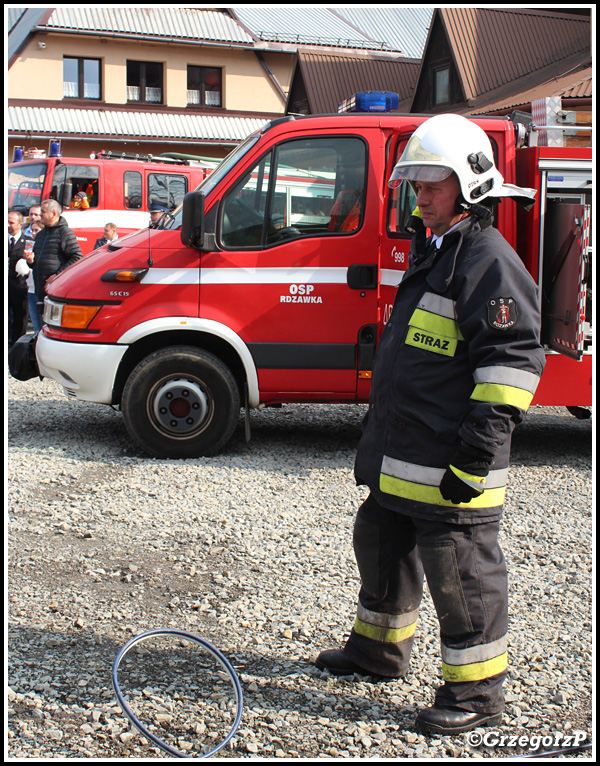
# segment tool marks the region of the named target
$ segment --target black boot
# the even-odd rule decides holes
[[[315,661],[315,666],[321,670],[326,670],[331,674],[337,676],[346,676],[356,674],[364,676],[370,676],[376,679],[380,679],[385,677],[373,673],[353,662],[346,654],[343,649],[334,649],[321,652]]]
[[[462,733],[481,726],[496,726],[502,723],[502,712],[492,713],[477,713],[454,708],[446,708],[433,706],[420,712],[417,717],[415,722],[417,730],[425,734],[442,735],[448,735]]]

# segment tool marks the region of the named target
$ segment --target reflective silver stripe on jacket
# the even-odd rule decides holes
[[[439,486],[446,469],[444,468],[436,468],[424,466],[385,456],[383,458],[381,472],[389,476],[411,482],[435,487]],[[486,489],[492,489],[504,487],[506,485],[508,473],[508,468],[496,469],[489,472],[486,482]]]
[[[488,383],[509,386],[522,389],[534,394],[540,381],[540,377],[533,373],[511,367],[503,366],[489,366],[477,368],[473,374],[474,380],[476,384],[483,384]]]
[[[426,292],[422,297],[417,305],[417,308],[454,320],[456,319],[455,301],[432,292]]]

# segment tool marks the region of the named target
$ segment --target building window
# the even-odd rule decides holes
[[[97,99],[101,99],[100,66],[101,60],[70,57],[63,57],[63,96],[66,98],[74,98]]]
[[[433,89],[434,93],[434,105],[439,105],[449,103],[450,99],[450,71],[449,67],[445,67],[434,70],[434,85]]]
[[[127,99],[129,102],[152,103],[163,103],[163,63],[133,61],[127,60]]]
[[[189,65],[187,68],[187,101],[188,105],[193,105],[214,107],[218,107],[222,106],[222,80],[221,69]]]

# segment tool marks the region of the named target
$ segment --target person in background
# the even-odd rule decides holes
[[[104,228],[104,236],[96,240],[94,247],[96,249],[105,245],[118,239],[118,229],[115,223],[107,223]]]
[[[45,228],[36,236],[34,244],[34,262],[33,266],[35,289],[38,302],[43,302],[46,292],[46,283],[83,256],[75,235],[62,215],[62,207],[56,200],[50,199],[42,202],[41,207],[41,222]]]
[[[30,269],[27,278],[28,295],[27,293],[29,317],[35,333],[40,332],[42,325],[42,319],[38,311],[33,272],[34,255],[33,248],[36,235],[44,228],[40,220],[37,220],[29,225],[28,230],[30,233],[26,238],[24,256]]]
[[[78,209],[82,210],[89,209],[90,205],[86,193],[83,191],[79,191],[73,198],[70,207],[72,209]]]
[[[150,215],[150,222],[149,227],[155,227],[163,216],[164,214],[168,212],[168,208],[162,204],[156,203],[151,203],[149,207]]]
[[[27,331],[27,291],[26,278],[29,271],[23,259],[25,247],[25,237],[22,229],[23,215],[17,211],[9,211],[8,216],[8,335],[9,349]]]
[[[35,222],[40,222],[41,216],[41,210],[40,205],[34,205],[29,208],[28,214],[29,218],[29,223],[24,232],[26,238],[32,237],[32,227]]]

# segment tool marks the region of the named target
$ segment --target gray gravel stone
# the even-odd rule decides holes
[[[336,679],[314,668],[313,659],[323,649],[342,645],[352,626],[359,583],[351,543],[354,514],[366,491],[354,485],[352,469],[364,406],[293,406],[251,413],[252,441],[246,445],[242,421],[228,448],[218,457],[175,461],[152,459],[139,454],[128,440],[120,413],[104,406],[68,401],[53,380],[20,382],[8,378],[8,693],[8,757],[13,758],[168,758],[132,728],[117,703],[111,684],[112,661],[131,636],[156,628],[178,628],[197,634],[221,649],[235,666],[244,690],[244,713],[238,732],[220,758],[448,758],[513,757],[528,749],[472,747],[467,736],[428,738],[413,731],[416,711],[430,704],[441,677],[437,620],[428,594],[423,601],[410,674],[399,682],[369,683],[357,678]],[[500,732],[507,735],[584,731],[591,740],[592,594],[592,421],[577,421],[561,409],[534,408],[516,433],[502,535],[510,576],[510,676],[506,685],[507,710]],[[132,658],[128,700],[140,705],[159,735],[193,756],[212,749],[232,721],[230,686],[215,673],[205,688],[193,672],[177,671],[191,648],[173,645],[169,650],[139,646]]]

